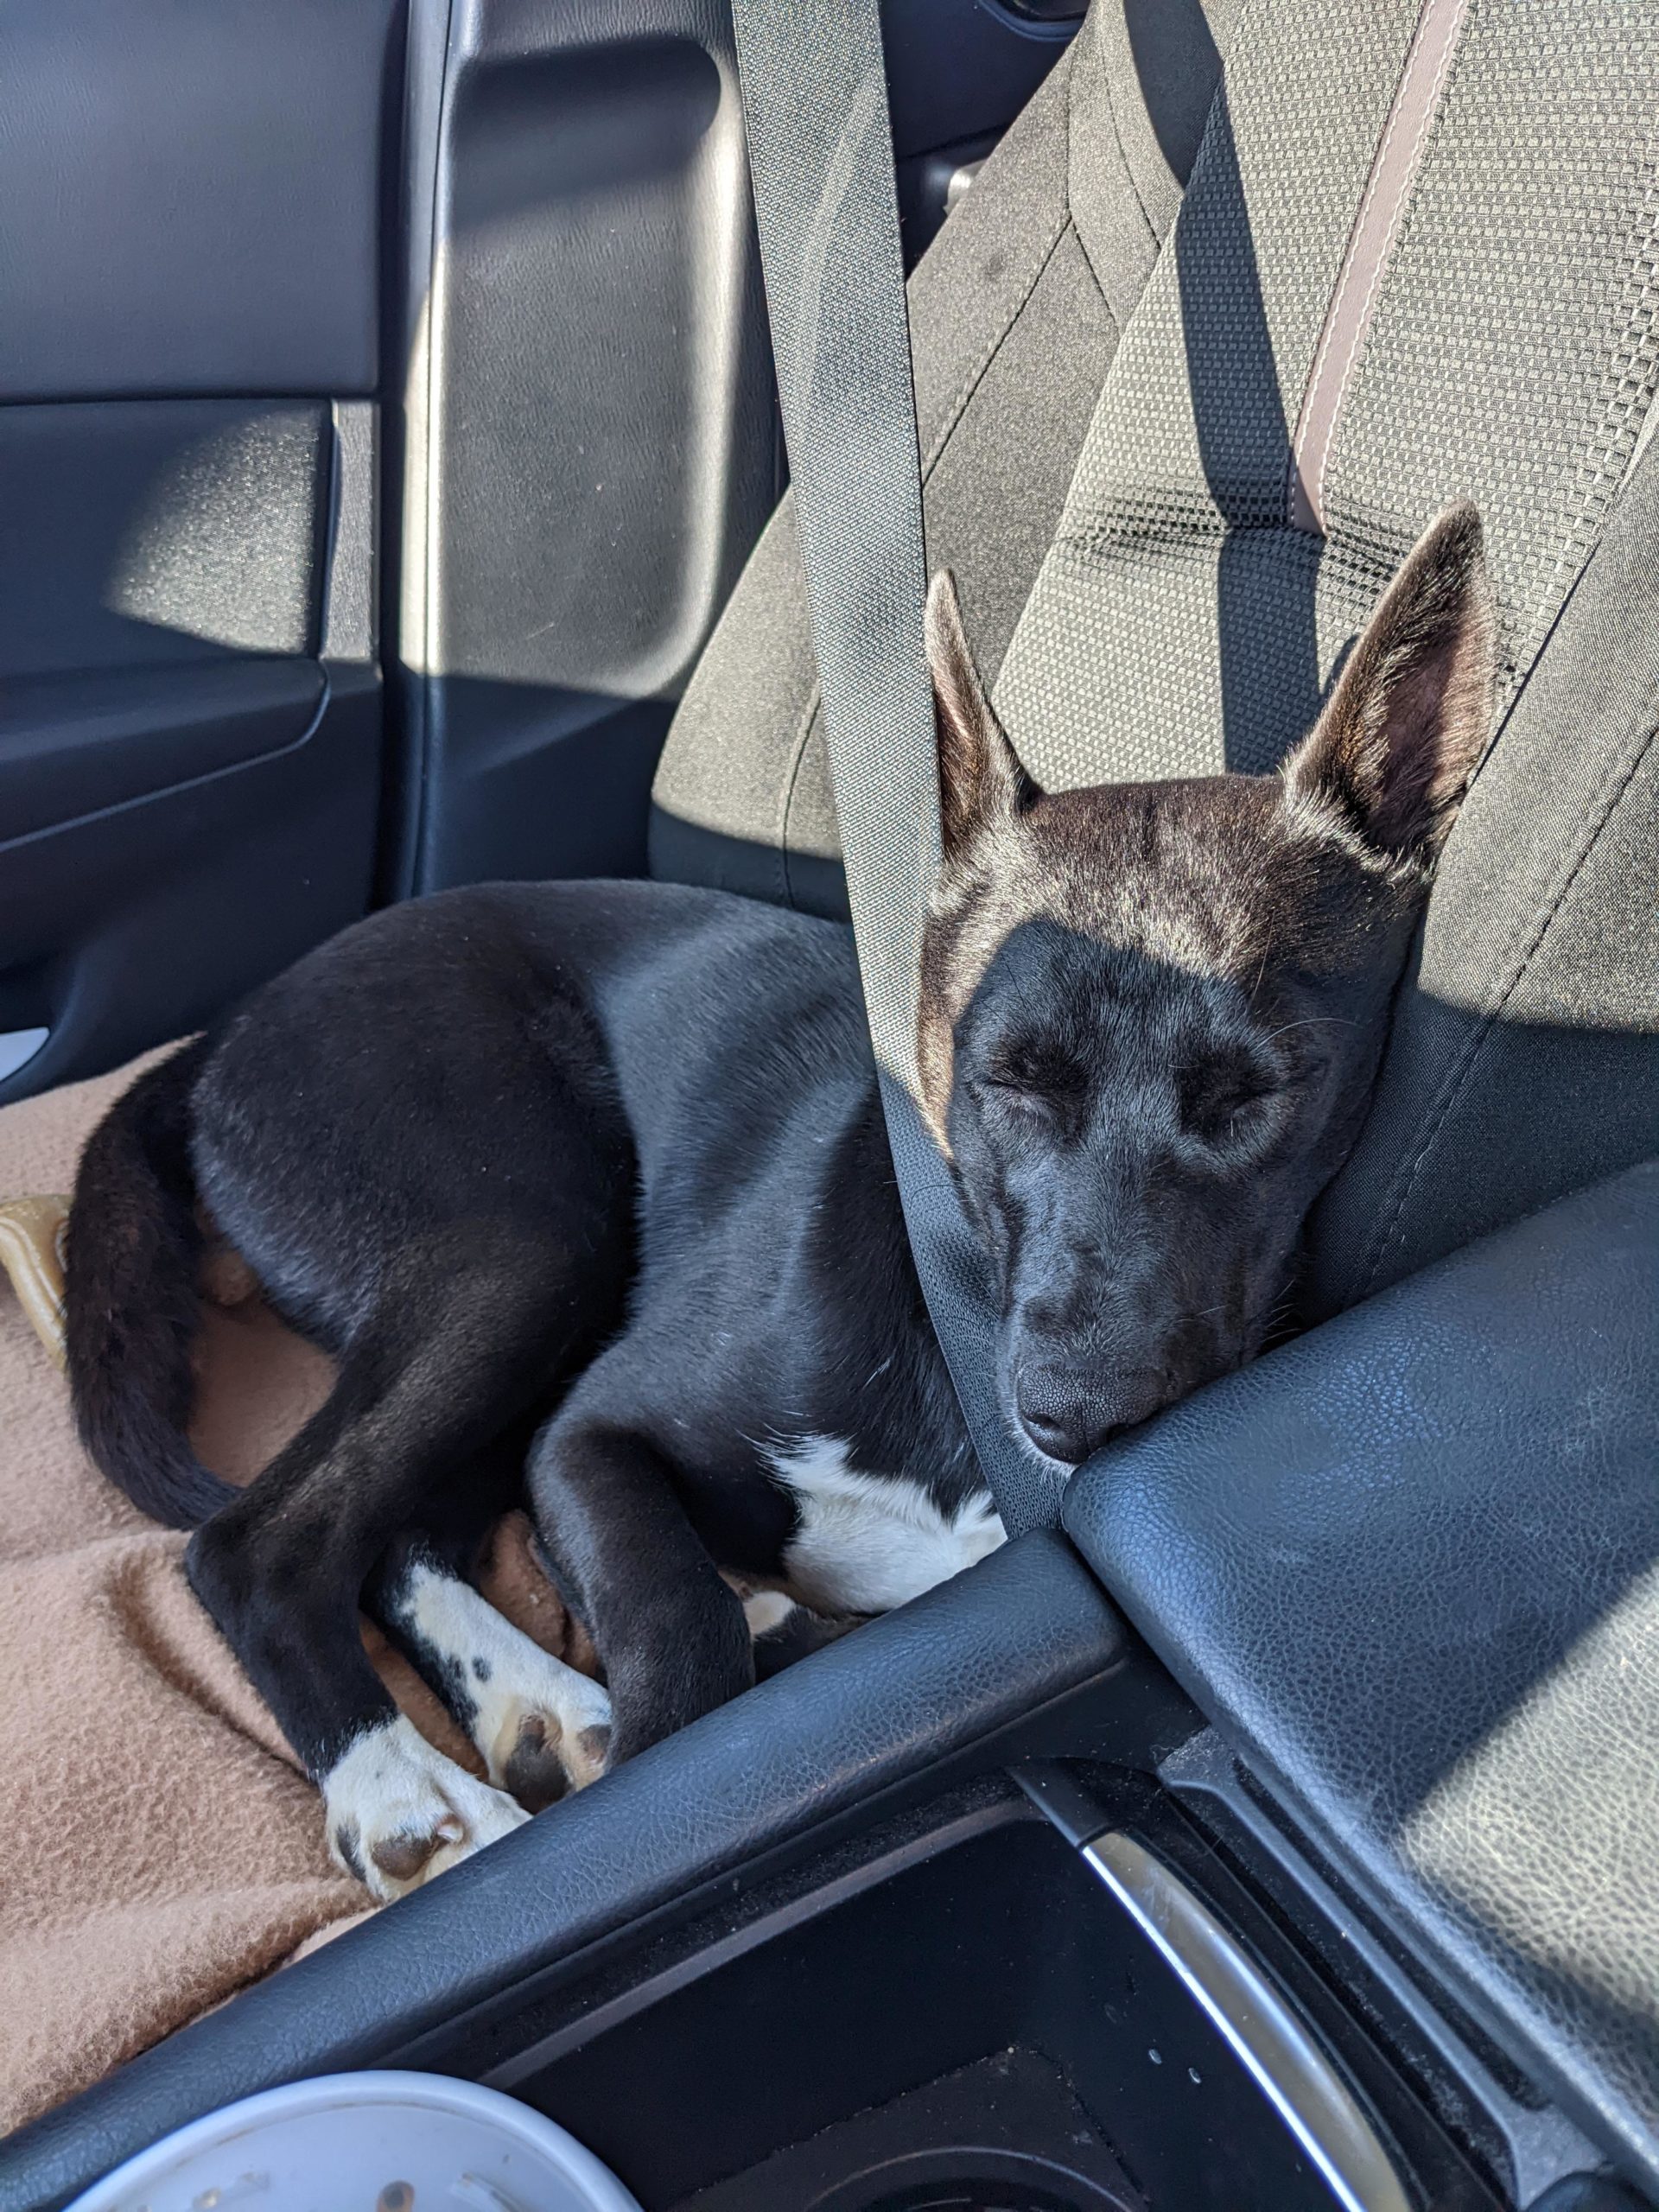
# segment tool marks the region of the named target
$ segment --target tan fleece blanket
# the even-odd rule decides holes
[[[63,1379],[22,1303],[0,1277],[0,2133],[47,2108],[365,1910],[366,1894],[328,1860],[317,1796],[182,1578],[183,1536],[150,1524],[93,1472],[75,1443]],[[226,1311],[205,1308],[195,1442],[206,1462],[232,1480],[250,1478],[326,1394],[328,1363],[281,1327],[257,1299]],[[134,1070],[0,1110],[0,1199],[69,1191],[80,1143]],[[556,1654],[585,1664],[585,1642],[530,1560],[522,1522],[500,1530],[486,1588],[505,1613]],[[480,1772],[475,1757],[421,1683],[371,1635],[371,1650],[404,1708],[434,1741]],[[40,1322],[50,1287],[25,1283]],[[12,1224],[38,1235],[42,1216],[32,1211]]]

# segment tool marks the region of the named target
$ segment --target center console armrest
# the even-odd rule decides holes
[[[1068,1492],[1066,1529],[1127,1612],[1270,1798],[1503,2048],[1645,2188],[1659,2190],[1659,1161],[1562,1202],[1351,1311],[1179,1407],[1090,1464]]]

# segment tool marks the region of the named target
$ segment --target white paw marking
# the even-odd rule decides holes
[[[791,1590],[807,1607],[828,1615],[879,1613],[892,1610],[976,1563],[1005,1541],[1005,1532],[988,1493],[976,1494],[952,1514],[944,1511],[914,1482],[863,1473],[849,1466],[848,1445],[834,1438],[810,1435],[767,1453],[779,1478],[798,1500],[801,1524],[785,1550],[784,1566]]]
[[[512,1798],[477,1780],[429,1745],[406,1717],[401,1716],[359,1733],[323,1779],[322,1789],[330,1849],[337,1862],[385,1902],[401,1897],[523,1823],[529,1817]]]
[[[474,1710],[468,1729],[493,1782],[538,1810],[569,1787],[580,1789],[603,1771],[611,1722],[611,1699],[601,1685],[546,1652],[499,1614],[470,1584],[425,1565],[416,1565],[400,1586],[392,1605],[399,1622],[450,1669]]]

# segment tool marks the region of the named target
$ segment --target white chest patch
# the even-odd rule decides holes
[[[777,1475],[798,1503],[801,1525],[785,1551],[784,1566],[791,1590],[808,1608],[829,1615],[880,1613],[893,1609],[976,1562],[1005,1541],[1005,1531],[988,1496],[982,1493],[950,1515],[911,1481],[865,1474],[849,1465],[848,1445],[833,1438],[810,1435],[766,1453]]]

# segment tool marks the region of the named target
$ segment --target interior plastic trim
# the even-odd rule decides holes
[[[917,1866],[983,1834],[1032,1816],[1028,1808],[1012,1796],[995,1802],[978,1805],[885,1850],[740,1927],[661,1971],[633,1983],[617,1996],[579,2015],[495,2066],[483,2077],[488,2088],[515,2094],[565,2056],[649,2010],[661,1999]]]
[[[1327,2183],[1344,2212],[1412,2212],[1411,2201],[1382,2145],[1351,2093],[1292,2007],[1189,1887],[1143,1844],[1116,1830],[1084,1847],[1081,1855],[1154,1945],[1231,2048]]]
[[[0,1083],[25,1065],[47,1042],[51,1031],[46,1027],[34,1027],[0,1033]]]
[[[1517,2202],[1529,2206],[1557,2183],[1593,2171],[1602,2154],[1560,2107],[1519,2089],[1515,2066],[1465,2014],[1455,2012],[1445,1987],[1425,1989],[1337,1886],[1329,1870],[1317,1870],[1306,1843],[1249,1783],[1213,1726],[1186,1739],[1159,1767],[1159,1779],[1203,1827],[1248,1862],[1282,1908],[1325,1930],[1340,1959],[1343,1979],[1362,1973],[1433,2058],[1415,2069],[1421,2084],[1451,2133],[1476,2136],[1478,2147]],[[1457,2085],[1449,2103],[1436,2083]]]

